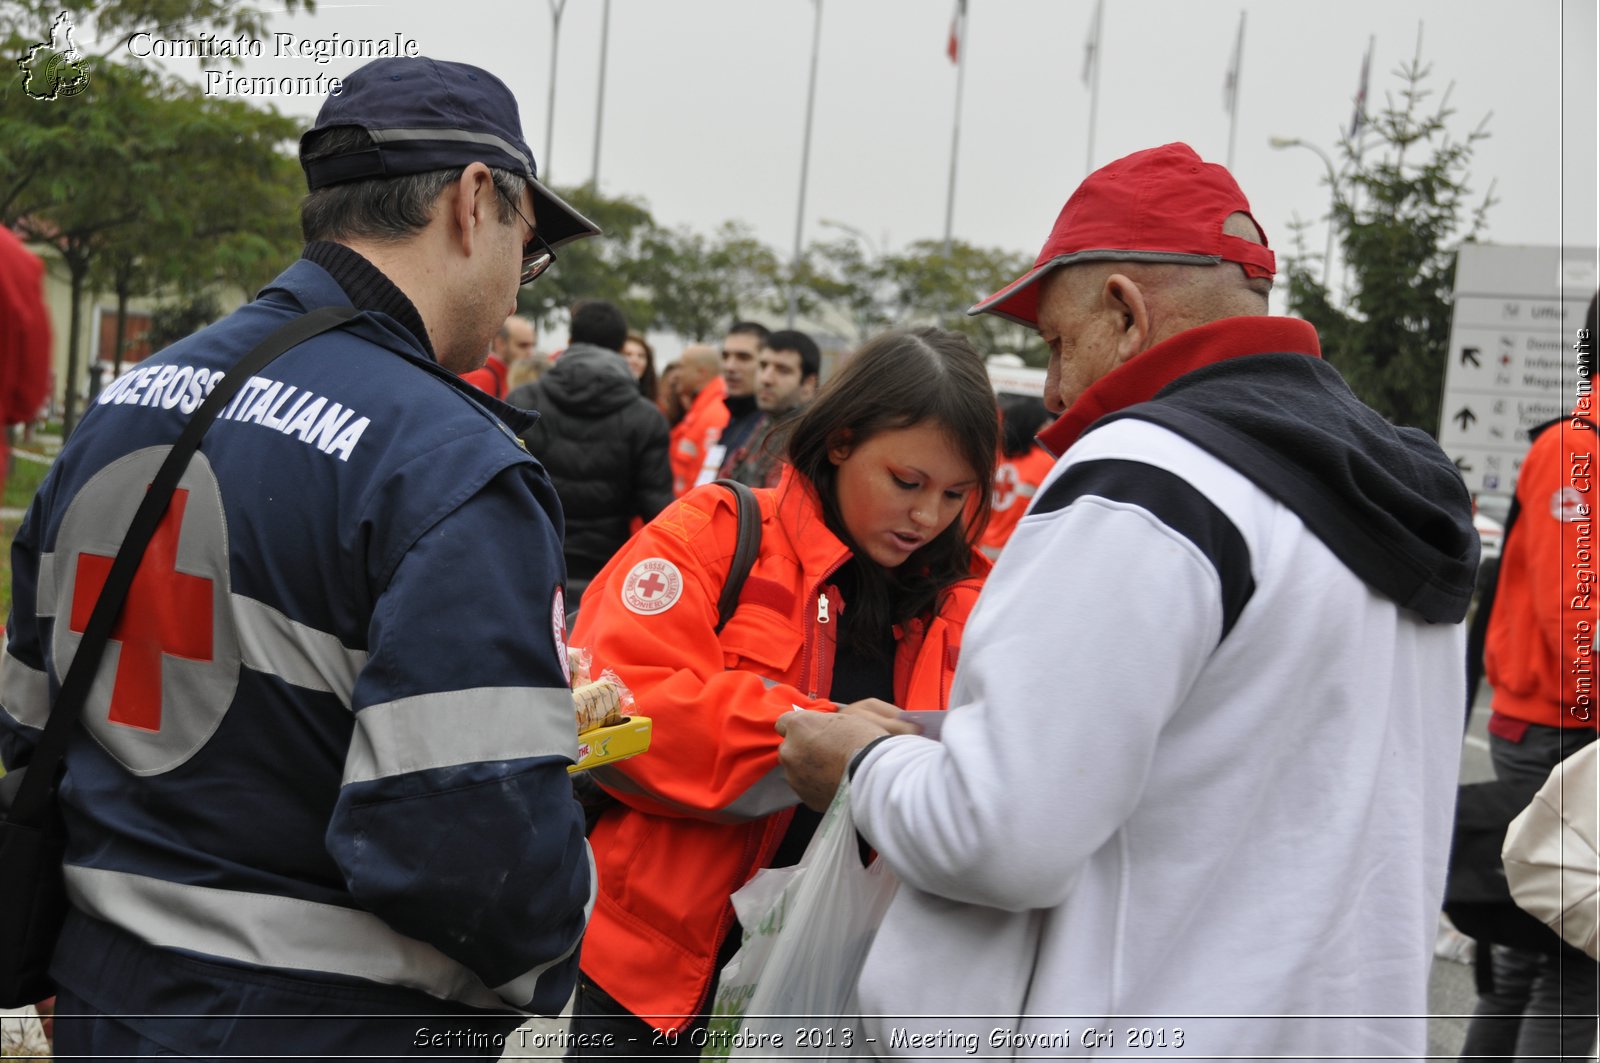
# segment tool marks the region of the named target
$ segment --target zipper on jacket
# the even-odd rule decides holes
[[[825,582],[847,561],[848,557],[829,568],[817,583],[812,592],[816,600],[816,610],[807,618],[801,675],[808,697],[817,698],[825,670],[831,681],[832,652],[828,652],[824,667],[822,651],[831,651],[836,641],[836,631],[826,630],[834,627],[833,618],[845,608],[845,603],[840,599],[838,590]]]

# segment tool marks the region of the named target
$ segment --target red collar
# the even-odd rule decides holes
[[[1292,318],[1254,316],[1225,318],[1178,333],[1139,354],[1092,384],[1058,420],[1038,435],[1037,440],[1055,455],[1062,455],[1087,428],[1102,417],[1153,398],[1162,388],[1191,371],[1234,357],[1267,353],[1297,353],[1321,357],[1318,335],[1310,323]]]

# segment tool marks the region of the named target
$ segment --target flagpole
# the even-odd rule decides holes
[[[812,123],[817,76],[822,10],[822,0],[813,0],[815,12],[812,53],[810,62],[809,83],[807,99],[794,245],[788,288],[787,315],[787,328],[794,328],[797,312],[797,282],[800,263],[811,139]]]
[[[1090,104],[1086,156],[1086,173],[1092,173],[1094,168],[1094,147],[1098,93],[1101,58],[1100,49],[1102,30],[1103,0],[1096,0],[1093,31],[1090,45],[1089,61],[1092,68],[1086,71],[1090,78]]]
[[[591,176],[591,185],[598,194],[607,61],[608,51],[609,19],[612,0],[603,0],[600,57]]]
[[[548,182],[550,178],[550,164],[553,140],[553,124],[557,78],[556,74],[560,20],[566,0],[548,0],[552,16],[552,34],[545,145],[544,156],[541,161],[543,165],[538,175],[543,180]]]
[[[953,120],[952,141],[943,245],[943,253],[946,258],[950,257],[952,249],[953,212],[957,170],[961,113],[964,85],[965,60],[968,52],[966,0],[960,0],[956,41],[957,82]]]
[[[1369,94],[1371,61],[1375,45],[1375,35],[1369,35],[1369,44],[1362,66],[1362,82],[1358,95],[1358,109],[1356,118],[1353,122],[1352,137],[1355,141],[1355,166],[1359,171],[1364,153],[1363,138],[1357,135],[1363,133],[1366,123],[1366,102]],[[1342,264],[1340,287],[1344,297],[1342,302],[1348,304],[1350,264],[1346,255]],[[1361,187],[1359,182],[1353,182],[1351,189],[1350,216],[1353,222],[1358,208]],[[1416,54],[1420,57],[1422,29],[1423,25],[1419,20],[1417,48]],[[1330,215],[1330,248],[1334,220]],[[1330,303],[1333,299],[1331,283],[1328,287]],[[1325,280],[1327,270],[1331,262],[1325,268]]]
[[[1242,60],[1246,13],[1241,9],[1236,42],[1234,66],[1230,97],[1230,124],[1227,155],[1227,168],[1231,173],[1234,168],[1235,149],[1242,68]]]

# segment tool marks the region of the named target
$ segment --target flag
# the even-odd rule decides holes
[[[1371,59],[1374,39],[1369,37],[1369,46],[1362,62],[1359,87],[1355,97],[1355,105],[1348,138],[1354,139],[1365,124],[1366,120],[1365,110],[1368,93]]]
[[[1224,111],[1231,115],[1236,112],[1244,32],[1245,14],[1241,9],[1239,28],[1233,53],[1225,77],[1223,96]]]
[[[956,8],[952,16],[946,51],[951,63],[959,63],[961,37],[964,26],[966,0],[957,0]]]
[[[1085,47],[1085,55],[1082,76],[1082,81],[1086,86],[1090,84],[1092,74],[1098,61],[1098,51],[1101,28],[1101,21],[1103,0],[1097,0],[1087,41]]]

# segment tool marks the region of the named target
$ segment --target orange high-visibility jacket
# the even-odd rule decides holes
[[[1039,486],[1054,466],[1055,457],[1041,446],[1035,445],[1024,455],[1013,458],[1002,455],[997,465],[992,496],[990,516],[979,545],[988,558],[996,559],[1030,504]]]
[[[484,365],[477,369],[460,374],[462,378],[484,392],[498,399],[504,400],[507,394],[508,368],[507,364],[497,356],[491,353],[487,357]]]
[[[572,644],[592,650],[594,670],[611,667],[634,693],[634,713],[654,718],[651,748],[643,755],[595,771],[595,778],[624,803],[603,816],[591,836],[600,891],[582,950],[582,971],[630,1011],[663,1030],[681,1027],[707,1004],[719,948],[735,920],[729,896],[771,860],[791,820],[797,799],[778,764],[775,718],[796,707],[829,711],[837,618],[849,607],[827,580],[852,554],[824,523],[814,488],[788,469],[778,488],[755,490],[762,512],[762,545],[733,616],[719,637],[715,632],[717,605],[736,543],[736,509],[730,492],[712,484],[693,490],[649,524],[596,576],[584,596]],[[963,626],[990,565],[974,551],[971,577],[947,588],[932,616],[897,629],[894,702],[906,709],[946,709]]]
[[[706,451],[716,443],[730,416],[726,403],[726,383],[720,375],[708,382],[695,397],[684,417],[672,428],[669,438],[669,459],[673,474],[674,494],[680,497],[694,485],[703,464]]]
[[[1596,628],[1600,626],[1600,548],[1597,544],[1600,496],[1594,481],[1600,474],[1600,441],[1589,427],[1568,417],[1537,436],[1522,464],[1515,491],[1522,511],[1504,546],[1495,601],[1485,643],[1485,674],[1493,689],[1492,709],[1497,716],[1552,727],[1596,727],[1600,717],[1600,686],[1597,682]]]

